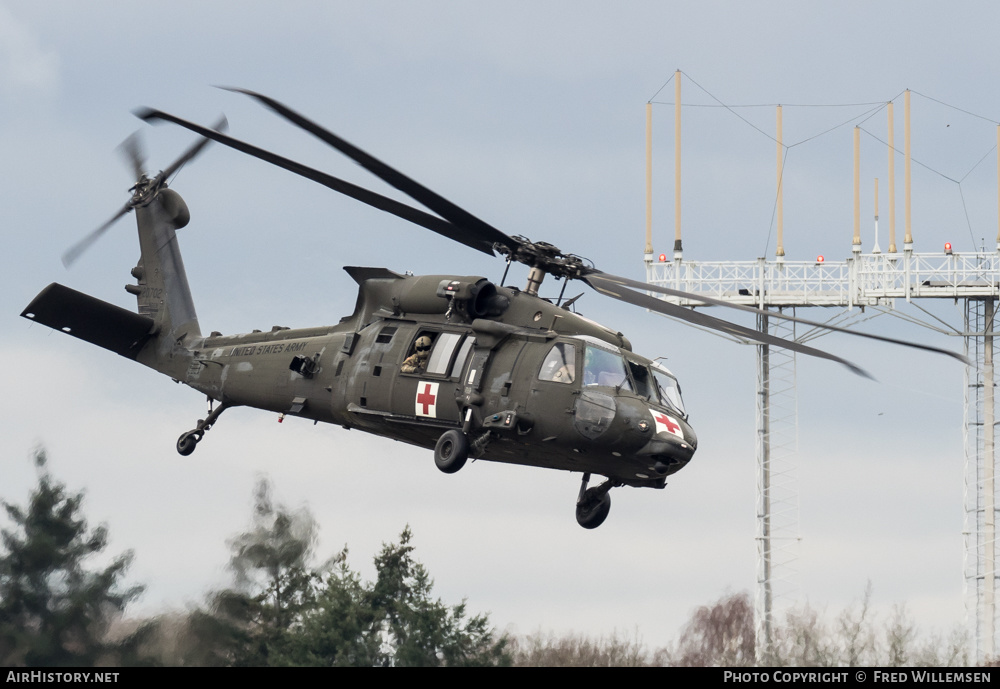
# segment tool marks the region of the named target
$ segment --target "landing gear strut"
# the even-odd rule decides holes
[[[212,407],[212,401],[209,397],[209,413],[205,419],[200,419],[195,429],[183,433],[178,439],[176,446],[178,453],[183,456],[187,456],[193,453],[198,443],[203,437],[205,432],[209,430],[221,414],[229,405],[223,402],[213,412]]]
[[[591,488],[587,487],[591,476],[589,472],[584,474],[576,506],[576,519],[582,528],[591,529],[597,528],[604,522],[610,512],[611,502],[609,491],[618,484],[609,479],[597,487]]]

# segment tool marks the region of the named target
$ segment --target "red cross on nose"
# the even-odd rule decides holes
[[[666,426],[670,432],[675,434],[679,432],[680,426],[667,416],[661,413],[662,414],[654,414],[654,420],[657,422]]]

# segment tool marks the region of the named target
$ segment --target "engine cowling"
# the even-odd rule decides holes
[[[483,277],[477,276],[432,276],[408,277],[393,290],[393,304],[403,312],[417,314],[436,314],[445,313],[451,310],[467,316],[469,320],[501,315],[509,304],[508,299],[499,293],[494,283]]]

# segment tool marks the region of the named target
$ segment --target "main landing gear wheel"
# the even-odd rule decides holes
[[[610,494],[606,493],[590,503],[577,504],[576,509],[576,518],[580,526],[587,529],[594,529],[601,525],[605,520],[610,512],[611,504]]]
[[[443,472],[450,474],[459,471],[466,462],[469,450],[469,444],[467,436],[457,429],[451,429],[442,434],[437,443],[434,452],[435,465]]]
[[[610,490],[615,484],[609,479],[599,486],[587,489],[591,473],[584,473],[576,508],[576,518],[579,525],[587,529],[594,529],[600,526],[606,520],[611,508]]]

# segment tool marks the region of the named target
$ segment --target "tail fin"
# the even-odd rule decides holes
[[[158,349],[162,351],[193,337],[199,337],[201,333],[175,232],[189,223],[190,215],[186,205],[180,195],[164,186],[160,188],[146,205],[136,207],[136,211],[141,257],[132,274],[138,281],[138,285],[130,285],[127,289],[137,297],[139,314],[153,320],[153,333],[159,341]]]
[[[159,183],[158,187],[138,188],[134,198],[142,201],[135,205],[141,253],[140,261],[132,273],[139,283],[125,288],[138,299],[138,314],[55,283],[44,289],[20,315],[24,317],[74,336],[171,375],[183,371],[189,357],[177,356],[177,347],[183,348],[201,334],[174,230],[187,225],[189,214],[186,205],[177,193]]]
[[[134,210],[136,214],[140,247],[140,260],[132,272],[138,283],[126,285],[126,290],[137,297],[138,315],[113,305],[54,283],[37,295],[22,316],[72,335],[130,358],[165,373],[181,370],[190,356],[178,356],[178,348],[187,349],[201,334],[175,231],[187,225],[190,219],[188,208],[180,195],[167,187],[166,180],[201,151],[211,140],[204,138],[194,144],[168,167],[152,178],[142,172],[144,162],[141,148],[133,136],[122,147],[138,178],[131,190],[132,196],[113,217],[74,245],[62,258],[67,267],[110,228],[119,218]],[[216,125],[216,129],[226,129],[224,116]]]
[[[143,176],[134,195],[141,254],[139,262],[132,272],[139,282],[125,288],[138,299],[138,314],[55,283],[44,289],[20,315],[165,372],[185,364],[175,356],[175,348],[184,346],[201,334],[176,237],[175,230],[186,225],[190,217],[186,205],[180,196],[157,180],[150,181]]]

